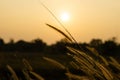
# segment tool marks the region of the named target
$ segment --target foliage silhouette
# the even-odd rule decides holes
[[[77,49],[78,48],[75,43],[69,43],[65,42],[65,39],[61,39],[61,40],[51,45],[47,45],[45,42],[38,38],[33,40],[29,42],[22,40],[20,40],[16,42],[15,43],[13,39],[9,40],[11,41],[7,43],[6,44],[2,38],[0,38],[0,52],[43,52],[47,54],[66,54],[67,51],[66,46],[68,45]],[[115,39],[107,40],[103,42],[101,39],[93,39],[88,43],[79,43],[80,46],[83,46],[81,47],[87,50],[84,51],[86,51],[88,50],[84,47],[88,46],[93,47],[102,55],[105,56],[110,56],[119,57],[120,53],[119,55],[120,51],[120,44],[115,41]]]

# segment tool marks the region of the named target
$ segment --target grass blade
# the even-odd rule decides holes
[[[65,66],[53,59],[45,57],[42,58],[44,59],[52,64],[58,68],[61,69],[65,70],[67,68]]]
[[[8,65],[6,66],[12,75],[13,80],[19,80],[15,72],[12,68],[12,67]]]
[[[66,38],[72,42],[72,39],[62,31],[55,27],[49,24],[45,24],[48,26],[52,28],[60,33]]]
[[[33,69],[29,63],[26,59],[23,59],[23,64],[24,62],[25,68],[29,71],[33,71]]]
[[[37,78],[37,80],[44,80],[44,78],[36,73],[31,71],[30,72],[31,74]]]

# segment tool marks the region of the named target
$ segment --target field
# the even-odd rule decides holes
[[[70,60],[68,56],[64,55],[60,55],[56,54],[58,55],[52,55],[51,53],[51,55],[39,53],[7,53],[1,52],[0,55],[0,74],[1,78],[4,76],[8,75],[9,69],[8,71],[6,66],[9,65],[13,68],[18,75],[18,76],[22,76],[23,75],[21,71],[27,66],[24,65],[24,61],[23,61],[24,59],[28,61],[31,66],[32,66],[33,70],[34,71],[40,74],[41,75],[46,77],[46,80],[47,80],[48,77],[48,80],[49,80],[54,77],[56,76],[61,77],[60,80],[61,80],[61,78],[65,76],[59,74],[63,71],[61,71],[55,67],[55,66],[43,59],[44,56],[49,57],[61,62],[66,65],[69,63],[66,63]]]
[[[106,59],[100,55],[95,51],[93,53],[94,56],[96,56],[96,58],[89,55],[83,52],[73,48],[69,47],[66,48],[72,52],[67,55],[55,54],[57,55],[38,53],[17,53],[19,52],[13,53],[0,53],[0,79],[3,80],[24,80],[33,80],[31,79],[38,80],[76,80],[102,80],[114,80],[112,79],[119,80],[120,78],[119,74],[120,69],[120,65],[114,58],[110,57],[109,56],[109,60]],[[87,48],[92,51],[94,50],[91,48]]]
[[[120,65],[118,61],[112,57],[111,56],[105,57],[104,57],[97,52],[96,49],[93,48],[88,46],[83,46],[87,49],[82,49],[82,48],[72,36],[71,34],[67,35],[63,32],[55,27],[48,24],[47,25],[60,33],[66,38],[63,42],[71,43],[75,43],[77,44],[74,46],[72,47],[68,45],[66,45],[67,52],[63,55],[64,54],[57,54],[33,53],[18,53],[20,52],[12,53],[0,53],[0,80],[120,80]],[[78,47],[76,48],[75,46],[76,46]]]

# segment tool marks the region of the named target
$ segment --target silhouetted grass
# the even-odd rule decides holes
[[[25,76],[23,77],[21,77],[17,72],[16,74],[16,70],[9,65],[9,63],[6,64],[7,69],[6,73],[8,78],[14,80],[22,80],[20,79],[31,80],[33,79],[38,80],[46,80],[49,74],[49,77],[54,80],[59,78],[61,80],[62,77],[62,80],[119,80],[120,78],[120,74],[117,74],[119,73],[120,73],[120,64],[112,57],[110,57],[107,59],[102,56],[93,48],[87,46],[86,49],[87,49],[93,53],[94,57],[92,56],[88,53],[80,50],[81,49],[76,49],[76,48],[65,45],[68,50],[68,55],[63,55],[65,56],[69,56],[70,60],[66,61],[65,60],[65,59],[58,61],[54,59],[53,59],[55,56],[52,58],[44,57],[46,56],[44,55],[40,55],[42,56],[41,59],[37,59],[34,61],[38,63],[36,64],[43,64],[44,66],[37,65],[40,67],[36,68],[41,70],[38,72],[31,67],[35,65],[30,64],[32,61],[25,59],[23,55],[23,59],[20,61],[23,61],[23,65],[19,65],[21,68],[20,72]],[[55,27],[48,25],[48,26],[62,34],[66,38],[71,41],[72,40],[71,38],[69,39],[68,35],[67,35],[63,32]],[[16,56],[14,56],[13,60],[17,60],[18,55],[16,53]],[[3,80],[4,80],[6,75],[5,76],[3,75],[0,79]],[[40,68],[42,67],[47,70],[46,71],[41,69]],[[32,56],[32,58],[40,58],[38,57]],[[68,62],[70,66],[66,65]],[[56,74],[61,76],[55,76]],[[60,54],[59,57],[61,57]],[[16,65],[18,64],[17,62]],[[44,75],[42,74],[45,73]],[[47,79],[49,80],[51,79]],[[116,72],[117,70],[117,73]],[[75,73],[76,72],[78,73]],[[43,75],[40,75],[41,74]]]
[[[49,58],[43,55],[32,56],[35,54],[32,54],[30,59],[26,59],[29,57],[22,56],[21,59],[19,55],[12,56],[15,54],[9,54],[9,56],[5,59],[6,61],[1,61],[1,64],[4,62],[4,64],[7,69],[0,77],[0,80],[47,80],[48,75],[49,76],[48,80],[120,80],[120,65],[113,57],[109,57],[109,59],[107,59],[100,55],[94,48],[88,47],[86,45],[86,49],[88,49],[94,56],[94,57],[92,56],[84,50],[81,51],[81,47],[70,33],[60,22],[52,12],[43,4],[42,4],[52,15],[61,25],[65,30],[68,34],[68,35],[64,32],[57,28],[49,24],[46,24],[46,25],[55,30],[64,36],[68,41],[69,44],[69,41],[72,45],[72,43],[76,43],[76,46],[79,46],[79,48],[71,47],[66,45],[67,51],[68,49],[67,55],[64,55],[67,59],[69,55],[70,60],[65,61],[65,59],[60,60],[60,62],[52,58]],[[18,74],[15,68],[16,66],[18,67],[19,65],[19,72],[21,72],[21,74]],[[37,65],[31,64],[33,59],[36,59],[34,63]],[[34,66],[38,67],[37,68],[37,70],[34,70]],[[7,63],[7,60],[12,60],[11,61]],[[68,62],[70,66],[66,65]],[[13,61],[17,63],[15,63],[13,65]],[[6,59],[8,58],[13,58],[11,59]],[[41,70],[43,69],[47,69],[45,70]],[[52,55],[50,54],[49,54],[50,56]],[[58,56],[61,57],[61,55]],[[19,61],[20,63],[20,64],[18,63]],[[42,66],[42,69],[39,69],[41,68]],[[6,55],[8,55],[7,53]],[[30,55],[29,53],[28,55]],[[2,58],[1,60],[3,60]],[[55,59],[55,56],[54,57]],[[21,60],[18,60],[19,59]],[[1,66],[3,65],[0,65]],[[78,73],[75,73],[76,72]]]

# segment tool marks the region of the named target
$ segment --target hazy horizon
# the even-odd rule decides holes
[[[78,42],[89,42],[90,40],[94,38],[98,38],[103,40],[107,40],[113,37],[116,37],[118,42],[120,42],[120,0],[75,0],[77,1],[69,0],[51,0],[49,1],[45,0],[41,0],[54,14],[65,26],[68,29]],[[7,43],[10,39],[14,39],[16,41],[21,39],[23,40],[30,41],[34,39],[39,38],[43,40],[45,42],[49,44],[55,43],[57,41],[63,38],[63,36],[50,28],[44,24],[46,23],[50,24],[64,31],[64,30],[53,17],[40,3],[39,0],[1,0],[0,3],[0,37],[3,38]],[[61,18],[60,16],[65,12],[67,12],[69,15],[69,20],[65,22],[60,19]]]

